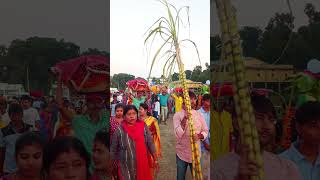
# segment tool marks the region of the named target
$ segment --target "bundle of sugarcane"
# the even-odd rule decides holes
[[[256,128],[255,121],[255,117],[250,97],[248,84],[245,78],[245,73],[244,60],[242,59],[241,50],[240,39],[235,12],[235,9],[231,5],[230,0],[216,0],[216,4],[218,12],[219,19],[221,27],[223,48],[224,52],[222,54],[226,57],[222,59],[224,59],[231,62],[231,67],[233,75],[234,87],[234,93],[235,91],[234,99],[238,122],[240,130],[240,134],[241,142],[249,148],[248,159],[256,162],[259,166],[259,177],[252,176],[251,179],[254,180],[258,179],[261,180],[264,178],[263,166],[263,162],[260,149],[260,145]]]
[[[183,91],[183,95],[186,108],[186,111],[188,115],[188,122],[190,133],[190,139],[192,154],[192,163],[193,167],[192,172],[193,179],[195,179],[195,175],[197,174],[198,179],[202,179],[201,167],[200,162],[200,150],[197,144],[194,140],[193,137],[195,134],[193,124],[191,104],[186,81],[186,75],[184,70],[184,66],[180,58],[180,50],[178,46],[176,50],[177,54],[177,59],[179,70],[179,78],[182,82]]]
[[[200,161],[200,148],[193,138],[195,134],[192,117],[192,110],[191,105],[186,78],[184,67],[181,57],[181,53],[180,46],[183,42],[191,42],[195,46],[198,57],[200,61],[198,50],[196,44],[192,41],[188,39],[180,40],[178,39],[180,25],[179,24],[183,22],[179,15],[182,9],[186,9],[187,13],[189,12],[189,7],[186,6],[181,8],[178,10],[172,5],[167,2],[167,0],[161,0],[160,2],[165,6],[169,17],[162,17],[158,19],[150,29],[154,26],[157,26],[149,32],[145,42],[152,36],[159,34],[163,42],[159,49],[156,52],[153,58],[150,71],[149,76],[150,77],[153,66],[158,56],[163,49],[165,45],[169,45],[170,49],[163,54],[168,56],[165,64],[163,68],[163,76],[167,78],[169,82],[173,73],[172,73],[176,63],[178,65],[179,73],[179,79],[182,85],[184,101],[186,106],[186,112],[188,115],[188,124],[189,130],[192,155],[192,176],[194,180],[197,176],[197,179],[202,180],[202,177]],[[173,17],[172,8],[175,12],[177,16]]]

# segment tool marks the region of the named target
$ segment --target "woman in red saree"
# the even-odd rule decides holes
[[[127,180],[154,180],[150,173],[148,159],[147,155],[148,153],[152,154],[155,160],[153,165],[157,171],[159,168],[154,144],[150,133],[146,124],[142,121],[138,120],[138,111],[136,107],[132,105],[129,105],[124,108],[124,120],[114,133],[112,139],[112,143],[110,148],[111,158],[114,161],[119,161],[120,172],[119,175],[120,179]]]
[[[148,105],[144,103],[142,103],[141,105],[140,103],[139,114],[139,119],[145,122],[148,127],[150,132],[152,136],[153,141],[155,145],[156,152],[157,158],[161,158],[161,151],[160,134],[160,130],[158,124],[157,119],[156,119],[148,114]],[[155,170],[153,166],[152,166],[154,163],[154,159],[152,155],[153,154],[148,154],[148,159],[150,166],[150,171],[152,176],[154,176],[155,172]]]

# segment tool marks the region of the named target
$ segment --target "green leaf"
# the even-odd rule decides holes
[[[196,43],[189,39],[183,39],[185,40],[181,40],[179,43],[179,44],[186,41],[192,43],[196,50],[198,58],[200,65],[201,67],[201,62],[199,53]]]
[[[172,37],[171,35],[160,47],[157,51],[154,57],[153,58],[149,74],[149,77],[147,78],[150,78],[153,67],[155,62],[157,58],[157,57],[161,51],[162,49]]]

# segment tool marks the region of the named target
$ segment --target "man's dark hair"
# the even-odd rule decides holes
[[[15,103],[11,103],[13,104],[10,104],[8,112],[9,116],[10,116],[16,113],[22,113],[23,115],[23,109],[20,104]]]
[[[187,92],[189,93],[190,100],[192,98],[197,99],[197,97],[195,93],[191,91]]]
[[[277,114],[274,106],[270,99],[265,96],[259,95],[251,95],[251,100],[254,111],[261,113],[270,113],[272,114],[274,119],[276,119],[275,129],[276,131],[276,142],[279,142],[281,139],[283,131],[282,130],[282,124],[281,122],[277,120]]]
[[[300,107],[298,108],[295,115],[295,119],[298,125],[299,124],[304,124],[314,120],[320,120],[320,102],[314,101],[310,101],[305,103]]]
[[[277,119],[277,116],[275,108],[271,101],[267,97],[260,95],[252,95],[251,98],[251,100],[254,111],[261,113],[270,113],[275,117],[273,118]]]
[[[202,98],[203,103],[205,101],[210,100],[210,95],[208,94],[204,94]]]
[[[32,100],[30,96],[26,95],[22,95],[21,98],[22,101],[26,100],[31,101]]]

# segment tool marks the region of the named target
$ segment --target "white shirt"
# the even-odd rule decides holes
[[[122,102],[123,99],[122,95],[118,95],[120,96],[117,96],[117,101]]]
[[[30,107],[30,108],[24,110],[23,113],[23,119],[24,123],[25,123],[32,126],[34,129],[35,127],[35,122],[40,120],[40,117],[38,111],[34,108]]]
[[[160,110],[160,103],[159,102],[155,102],[154,112],[155,111],[157,111],[159,114]]]

